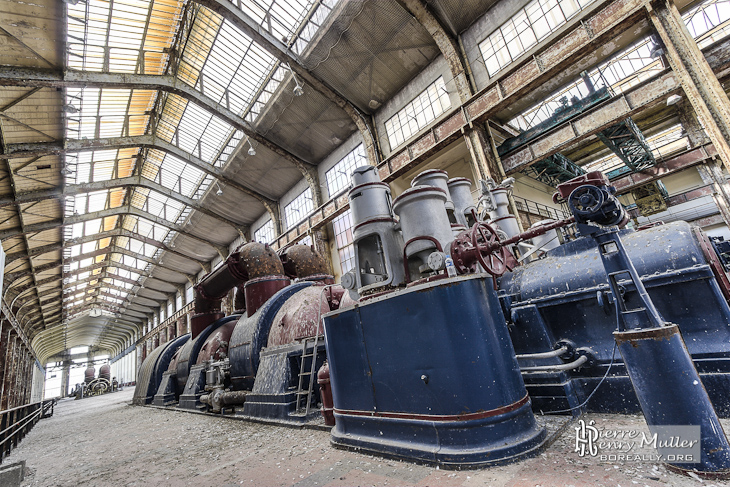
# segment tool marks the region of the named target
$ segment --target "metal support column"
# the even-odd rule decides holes
[[[666,57],[674,73],[678,78],[689,101],[706,132],[716,149],[723,164],[730,170],[730,102],[720,83],[710,67],[698,46],[687,29],[676,6],[672,0],[659,0],[655,2],[647,1],[646,6],[651,21],[665,48]]]
[[[5,390],[4,386],[7,360],[6,361],[10,335],[10,325],[5,319],[0,322],[0,364],[3,364],[0,367],[0,406],[3,402],[3,399],[5,395]]]
[[[312,230],[312,239],[314,250],[322,256],[327,265],[327,271],[329,274],[333,274],[333,270],[332,259],[329,244],[329,240],[326,233],[322,229]]]
[[[70,367],[71,361],[64,361],[62,367],[61,384],[60,397],[68,397],[70,374]]]
[[[725,178],[721,168],[716,160],[712,159],[705,162],[696,167],[702,179],[705,184],[711,184],[713,188],[713,198],[717,206],[726,225],[730,226],[730,186]],[[708,139],[690,103],[685,101],[677,105],[677,112],[680,122],[686,133],[692,148],[706,144]]]
[[[498,184],[506,178],[505,172],[500,160],[494,140],[489,130],[479,125],[476,125],[464,135],[465,142],[470,153],[475,173],[475,179],[486,179],[491,178]],[[509,205],[509,210],[516,218],[520,232],[524,231],[517,207],[511,194],[508,195]]]

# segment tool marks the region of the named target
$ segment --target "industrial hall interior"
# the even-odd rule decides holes
[[[365,486],[730,486],[730,265],[730,0],[0,0],[0,283],[0,486]]]

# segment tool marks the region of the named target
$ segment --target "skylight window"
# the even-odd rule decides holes
[[[86,0],[75,4],[68,2],[67,66],[71,69],[112,73],[171,74],[250,122],[254,122],[288,74],[279,66],[278,61],[230,23],[205,7],[194,5],[195,19],[188,32],[180,33],[184,2],[179,0]],[[174,94],[166,94],[161,104],[158,91],[96,88],[67,88],[65,103],[67,138],[78,140],[141,135],[151,133],[215,167],[222,167],[245,139],[245,135],[218,117]],[[66,183],[80,185],[131,176],[139,163],[140,175],[186,197],[198,199],[206,193],[215,179],[184,160],[155,149],[126,148],[83,152],[65,155]],[[235,4],[278,38],[287,37],[286,43],[298,52],[305,48],[334,5],[334,0],[254,0]],[[189,217],[192,208],[150,188],[120,188],[66,197],[65,216],[70,217],[129,204],[167,222],[181,224]],[[63,238],[88,240],[98,234],[119,227],[157,241],[168,243],[177,234],[165,226],[130,215],[92,220],[66,227]],[[152,269],[149,263],[117,253],[96,256],[72,263],[75,274],[66,277],[65,283],[93,277],[117,276],[135,280],[142,275],[113,267],[84,272],[84,266],[106,261],[139,269]],[[154,259],[161,254],[160,248],[123,236],[112,236],[65,248],[63,258],[67,259],[115,245]],[[170,55],[181,51],[180,58],[171,70]],[[131,284],[116,279],[119,288],[130,289]],[[172,50],[177,34],[182,42]]]
[[[651,41],[647,38],[642,40],[626,49],[616,56],[600,65],[589,72],[589,76],[596,89],[608,85],[614,93],[621,92],[652,76],[662,69],[661,61],[650,56]],[[574,97],[582,98],[588,95],[589,91],[583,79],[579,79],[519,115],[508,123],[521,130],[526,130],[538,124],[552,116],[556,109],[562,106],[562,98],[570,100]]]

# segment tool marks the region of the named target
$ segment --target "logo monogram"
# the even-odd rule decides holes
[[[578,452],[580,457],[584,457],[587,453],[592,456],[596,456],[598,452],[595,442],[599,439],[599,430],[594,426],[595,422],[592,420],[587,424],[581,419],[578,426],[575,427],[576,433],[576,437],[575,452]]]

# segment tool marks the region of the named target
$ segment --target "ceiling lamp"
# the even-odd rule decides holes
[[[223,191],[219,183],[220,182],[216,182],[217,189],[216,194],[219,196],[223,194]]]
[[[293,90],[293,94],[296,96],[300,96],[304,94],[303,88],[296,76],[294,72],[288,63],[282,63],[281,66],[286,69],[290,71],[295,82],[295,87]]]
[[[248,140],[249,146],[248,153],[250,156],[254,156],[256,155],[256,151],[253,146],[249,138]]]
[[[668,97],[666,102],[667,106],[675,105],[675,104],[679,103],[682,99],[683,98],[679,95],[675,94]]]

